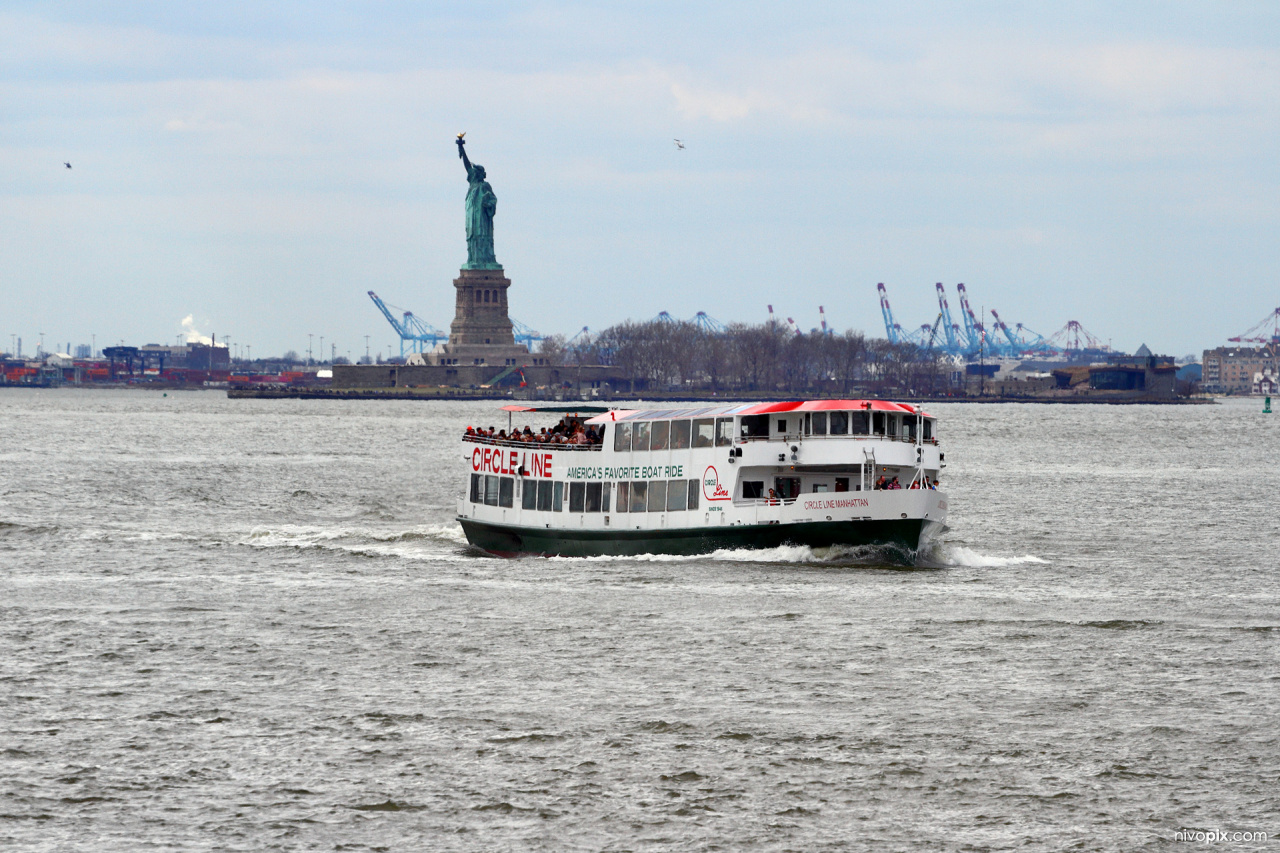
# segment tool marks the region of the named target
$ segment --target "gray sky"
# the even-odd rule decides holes
[[[512,281],[512,316],[546,333],[704,310],[724,322],[764,320],[768,302],[809,329],[823,304],[831,325],[884,335],[874,285],[886,282],[899,323],[916,327],[937,315],[932,284],[965,282],[975,303],[1047,335],[1074,318],[1104,341],[1178,355],[1225,342],[1280,305],[1276,140],[1280,125],[1280,6],[1270,3],[635,3],[213,3],[8,3],[0,13],[0,255],[4,260],[0,334],[46,343],[175,342],[190,314],[198,331],[252,346],[254,356],[306,349],[308,332],[355,356],[396,338],[364,293],[370,289],[445,329],[454,314],[452,281],[465,257],[462,211],[467,182],[452,139],[465,129],[472,159],[485,166],[497,196],[496,252]]]

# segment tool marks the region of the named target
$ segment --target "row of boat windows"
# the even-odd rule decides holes
[[[733,432],[733,418],[704,418],[706,419],[624,422],[616,425],[614,435],[614,451],[620,452],[699,448],[731,445]]]
[[[882,412],[853,411],[805,412],[803,423],[803,433],[809,435],[880,435],[897,436],[900,431],[903,436],[914,438],[918,423],[923,422],[923,439],[932,439],[933,421],[916,415],[900,415]]]
[[[734,436],[734,419],[730,417],[683,420],[622,422],[614,428],[614,452],[653,451],[732,445]],[[933,420],[913,415],[903,416],[882,412],[854,411],[805,412],[802,423],[796,420],[795,427],[807,435],[874,435],[901,436],[915,440],[917,427],[923,430],[922,438],[927,441],[933,438]],[[770,433],[769,415],[744,415],[739,418],[739,432],[742,438],[767,438]],[[776,434],[783,435],[796,431],[788,427],[788,418],[778,416]]]
[[[521,501],[522,509],[540,511],[587,513],[610,512],[614,483],[539,481],[524,480]],[[616,512],[654,512],[694,510],[698,508],[701,483],[696,479],[674,479],[670,480],[627,481],[616,483]],[[516,478],[472,473],[469,498],[471,503],[510,508],[515,505]]]

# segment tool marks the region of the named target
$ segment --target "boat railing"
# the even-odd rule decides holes
[[[563,451],[602,451],[603,444],[581,444],[534,441],[523,441],[474,435],[464,435],[462,441],[479,444],[515,448],[527,450],[533,449]]]
[[[735,443],[744,444],[755,442],[770,441],[792,442],[806,440],[854,440],[865,441],[869,440],[892,441],[915,444],[917,439],[908,435],[852,434],[811,434],[807,435],[761,436],[742,437],[735,439]],[[922,440],[922,444],[937,446],[938,442],[937,436]]]
[[[796,502],[799,498],[782,499],[784,498],[760,498],[756,499],[748,498],[739,498],[734,501],[735,506],[752,507],[783,506],[790,506]]]

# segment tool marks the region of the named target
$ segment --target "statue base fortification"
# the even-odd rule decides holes
[[[515,342],[512,323],[509,317],[507,295],[511,282],[501,269],[464,269],[453,282],[456,290],[456,309],[447,343],[439,344],[427,356],[428,363],[435,365],[507,365],[528,363],[530,355],[528,348]]]

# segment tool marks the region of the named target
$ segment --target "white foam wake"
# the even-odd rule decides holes
[[[617,561],[662,563],[669,562],[717,561],[732,562],[794,564],[900,563],[909,553],[905,551],[878,546],[835,546],[815,549],[805,545],[784,545],[779,547],[756,549],[722,549],[705,554],[693,555],[647,554],[628,556],[556,557],[546,558],[553,561],[566,560],[589,562],[613,562]]]
[[[934,556],[944,565],[971,568],[1000,568],[1028,564],[1048,564],[1047,560],[1032,555],[1012,556],[1000,556],[985,554],[964,546],[943,544],[936,547]]]

